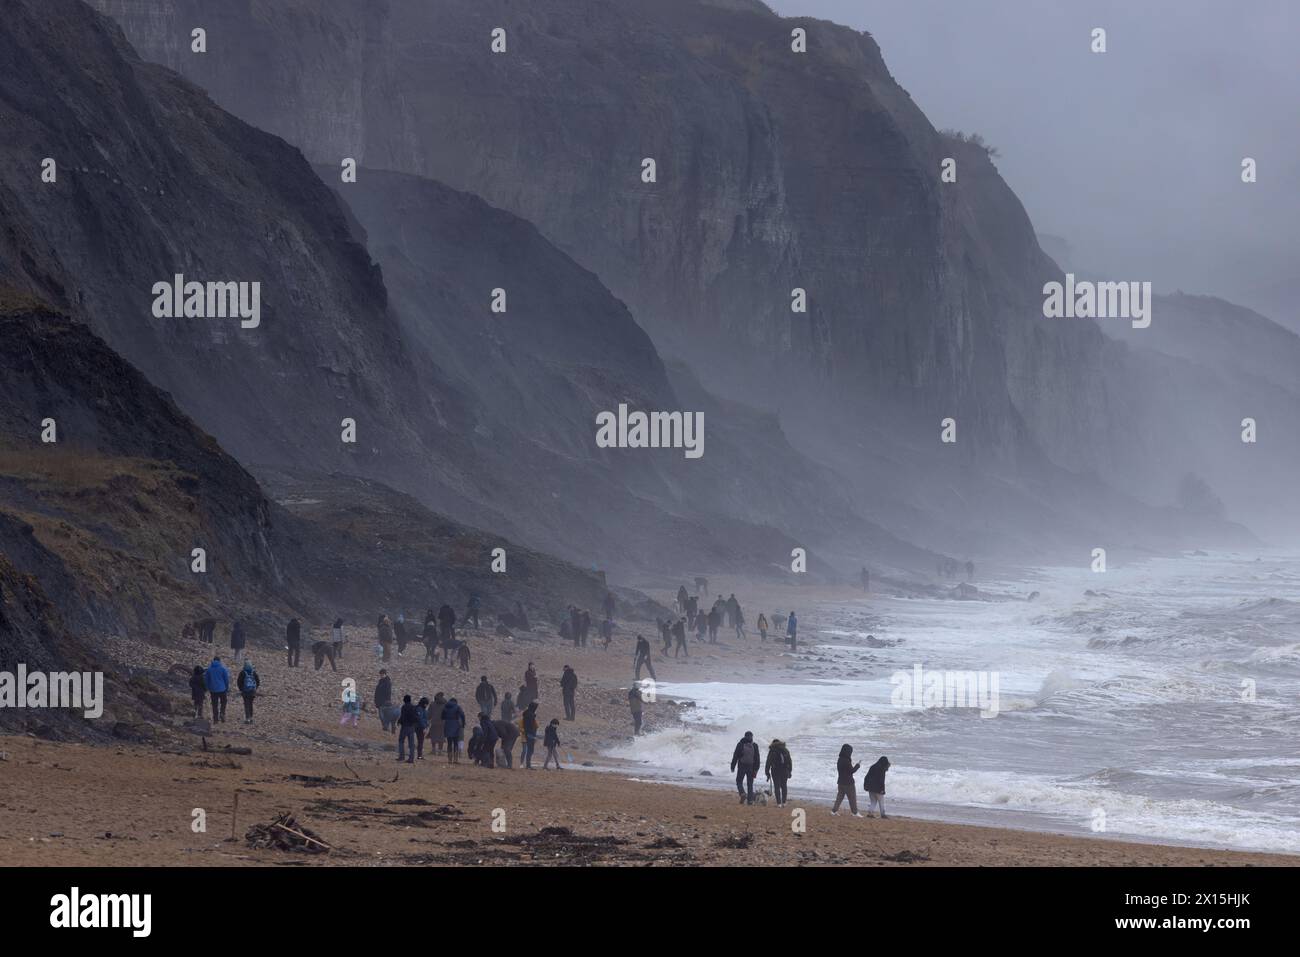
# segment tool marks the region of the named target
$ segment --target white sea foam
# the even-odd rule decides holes
[[[776,736],[789,742],[796,764],[791,793],[832,798],[839,745],[850,742],[864,768],[883,753],[892,760],[888,791],[900,814],[911,804],[965,819],[971,809],[1014,818],[1015,825],[1091,832],[1098,807],[1112,836],[1300,853],[1300,721],[1291,705],[1300,695],[1300,604],[1287,598],[1300,583],[1300,556],[1220,556],[1153,561],[1097,576],[1085,570],[1043,569],[1034,575],[1035,602],[971,602],[879,599],[826,605],[801,611],[801,633],[836,650],[826,668],[857,677],[800,684],[661,684],[659,694],[697,702],[689,727],[653,733],[613,750],[613,755],[644,763],[645,773],[699,781],[705,768],[722,784],[735,741],[748,729],[764,744]],[[901,709],[890,705],[890,674],[923,668],[999,672],[1002,698],[996,719],[982,719],[974,709]],[[987,589],[1011,594],[1028,590],[1016,582],[992,582]]]

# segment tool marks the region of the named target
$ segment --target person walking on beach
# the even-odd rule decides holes
[[[678,615],[685,614],[687,605],[688,593],[684,584],[679,587],[676,597],[676,610]]]
[[[600,626],[600,633],[603,645],[603,650],[607,651],[612,639],[614,628],[614,623],[612,618],[607,616]]]
[[[440,608],[437,616],[440,629],[440,641],[444,650],[444,663],[450,663],[450,649],[455,639],[455,627],[456,617],[454,611],[449,604],[444,603]]]
[[[795,612],[792,610],[788,617],[786,631],[787,639],[792,650],[797,650],[797,618]]]
[[[562,770],[558,750],[560,745],[559,730],[559,718],[553,718],[546,729],[544,743],[546,748],[546,752],[543,769],[548,769],[550,761],[554,758],[556,770]]]
[[[641,670],[643,666],[647,668],[651,680],[657,680],[652,662],[652,650],[649,640],[639,634],[637,636],[634,657],[635,680],[639,681],[641,677]]]
[[[398,616],[393,625],[393,631],[399,657],[404,656],[404,651],[408,641],[408,637],[404,613],[400,610]]]
[[[675,641],[675,649],[674,658],[679,657],[684,650],[688,659],[689,653],[686,640],[686,622],[684,618],[680,618],[672,625],[672,631]]]
[[[479,613],[481,606],[481,602],[479,596],[476,592],[471,592],[468,602],[465,620],[472,623],[475,630],[481,630],[479,619]]]
[[[237,678],[237,687],[242,696],[245,715],[244,724],[253,724],[253,701],[260,683],[260,679],[253,667],[251,660],[246,660],[242,669]]]
[[[446,695],[442,692],[437,692],[434,697],[429,707],[429,722],[426,736],[429,740],[432,754],[441,754],[445,745],[445,734],[442,713],[446,703]]]
[[[380,614],[377,623],[377,637],[381,650],[381,660],[387,662],[391,660],[391,651],[393,640],[393,632],[391,620],[386,614]]]
[[[411,696],[407,693],[403,697],[398,719],[399,731],[397,755],[397,762],[405,761],[413,764],[417,747],[417,736],[416,732],[419,724],[419,719],[416,706],[412,702]]]
[[[539,688],[539,680],[535,668],[534,663],[530,661],[524,675],[524,684],[530,693],[530,698],[534,699],[538,696]],[[521,701],[521,707],[524,706]]]
[[[301,624],[298,618],[293,618],[286,624],[286,639],[287,661],[288,667],[298,667],[300,654],[300,634]]]
[[[454,764],[459,763],[459,759],[461,738],[466,721],[464,712],[454,696],[447,701],[442,711],[443,732],[446,742],[448,761]]]
[[[214,639],[214,632],[216,625],[216,620],[209,617],[201,619],[198,623],[198,640],[203,643],[212,644]]]
[[[513,723],[517,710],[511,691],[506,693],[500,704],[500,714],[501,720]]]
[[[229,684],[229,673],[219,656],[214,656],[213,660],[205,672],[205,686],[211,696],[212,723],[225,723],[225,717]]]
[[[246,645],[246,638],[242,621],[235,621],[232,626],[230,644],[233,654],[232,659],[233,663],[238,664],[244,653]]]
[[[588,636],[591,628],[591,616],[589,610],[583,609],[580,615],[580,627],[581,645],[586,648]]]
[[[737,606],[734,616],[734,626],[737,639],[747,639],[747,634],[745,626],[743,611]]]
[[[523,749],[521,755],[521,764],[528,769],[532,769],[531,762],[538,736],[538,722],[537,713],[538,703],[533,701],[525,709],[521,720],[523,735]],[[559,719],[553,719],[553,723],[557,723]]]
[[[373,693],[372,700],[380,717],[382,729],[386,731],[390,730],[390,723],[387,717],[392,698],[392,683],[386,669],[380,669],[380,678]]]
[[[868,817],[873,817],[875,809],[879,807],[881,820],[887,818],[884,805],[885,783],[885,774],[891,766],[888,757],[882,756],[869,768],[864,780],[864,789],[869,795]]]
[[[190,678],[189,683],[195,719],[202,719],[207,692],[204,675],[204,668],[200,665],[196,665]]]
[[[471,652],[467,641],[461,640],[457,650],[457,655],[460,671],[470,671],[469,667],[471,658]]]
[[[731,762],[731,770],[736,773],[736,784],[741,804],[754,804],[753,782],[760,763],[759,749],[751,731],[746,731],[734,750]]]
[[[613,618],[616,608],[616,601],[615,597],[611,591],[607,591],[602,605],[606,618]]]
[[[428,711],[430,703],[428,697],[421,697],[416,706],[417,718],[416,732],[417,736],[417,749],[416,758],[422,760],[424,744],[430,721]]]
[[[837,795],[832,808],[832,815],[837,815],[841,803],[847,798],[850,809],[854,817],[861,817],[857,808],[856,786],[854,780],[854,774],[860,769],[860,764],[854,764],[852,760],[852,747],[848,744],[843,744],[837,762]]]
[[[709,614],[702,611],[697,613],[695,620],[696,628],[697,640],[701,642],[705,642],[708,631],[709,623]]]
[[[634,682],[628,693],[629,706],[634,725],[634,735],[641,735],[641,730],[643,714],[643,701],[640,687],[638,683]]]
[[[576,720],[576,691],[578,684],[578,677],[573,669],[566,664],[560,681],[566,720]]]
[[[475,691],[475,699],[479,706],[481,712],[486,713],[490,717],[495,709],[499,699],[496,689],[489,682],[487,676],[483,675]]]
[[[766,614],[760,613],[757,620],[756,626],[759,630],[761,641],[766,642],[769,628],[768,621],[765,615]]]
[[[342,661],[342,655],[344,639],[344,625],[342,617],[336,617],[332,627],[332,646],[335,658]]]
[[[436,617],[430,608],[426,614],[426,618],[423,627],[420,640],[425,649],[424,663],[430,663],[436,661],[438,644]]]
[[[715,603],[708,616],[708,631],[710,643],[716,643],[719,629],[721,627],[723,618],[723,604]]]
[[[787,800],[787,783],[792,774],[792,759],[785,743],[778,739],[774,739],[770,743],[765,765],[765,777],[772,781],[775,802],[777,807],[783,807]]]

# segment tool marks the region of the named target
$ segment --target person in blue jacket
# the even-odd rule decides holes
[[[230,678],[229,673],[219,656],[214,656],[213,660],[204,674],[205,686],[210,694],[213,723],[225,723],[225,715]]]
[[[448,763],[459,763],[460,745],[466,721],[465,713],[454,697],[448,700],[442,711],[443,731],[447,743]]]

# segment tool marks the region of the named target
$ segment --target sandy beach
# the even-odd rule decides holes
[[[189,717],[183,675],[216,651],[227,657],[221,629],[214,647],[177,639],[160,646],[116,638],[105,643],[106,654],[172,690],[173,726],[159,728],[155,740],[99,745],[44,740],[29,734],[0,737],[0,865],[453,864],[796,864],[1065,865],[1271,865],[1300,863],[1296,857],[1139,843],[910,819],[905,802],[896,801],[888,820],[830,816],[830,794],[816,801],[794,796],[788,807],[738,805],[733,792],[637,779],[636,769],[602,757],[603,751],[632,733],[627,704],[633,634],[642,624],[622,627],[608,652],[597,645],[578,650],[541,631],[514,639],[470,633],[470,671],[425,662],[418,644],[385,665],[372,654],[369,630],[351,629],[339,671],[315,671],[307,653],[300,668],[288,669],[282,650],[251,648],[262,682],[254,725],[244,725],[238,696],[232,693],[228,723],[203,736],[181,727]],[[571,664],[580,675],[577,721],[561,723],[563,771],[541,770],[541,748],[531,770],[452,765],[431,750],[415,765],[396,763],[393,738],[369,712],[357,729],[339,727],[341,681],[352,678],[367,699],[383,666],[393,675],[395,694],[453,694],[473,712],[473,688],[485,673],[501,694],[517,687],[530,660],[540,673],[542,723],[561,713],[558,681],[563,664]],[[756,640],[692,646],[690,661],[655,656],[660,681],[793,680],[808,658]],[[246,832],[286,814],[332,849],[318,854],[249,847]],[[680,722],[691,702],[662,697],[646,706],[646,727],[652,731]],[[720,778],[729,754],[711,763]]]

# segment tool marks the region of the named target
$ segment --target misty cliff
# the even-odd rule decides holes
[[[981,144],[939,133],[890,74],[872,36],[818,20],[778,18],[760,3],[566,0],[533,8],[501,2],[289,2],[212,8],[189,0],[95,0],[119,20],[143,54],[183,72],[239,116],[288,138],[316,162],[335,167],[343,158],[446,182],[525,218],[624,301],[664,354],[685,362],[706,388],[777,413],[797,449],[835,468],[862,514],[923,543],[943,547],[1025,549],[1072,541],[1080,528],[1143,533],[1102,510],[1116,495],[1165,505],[1173,500],[1146,487],[1096,488],[1122,468],[1146,467],[1146,421],[1132,373],[1093,322],[1044,320],[1041,287],[1061,272],[1038,247],[1029,219]],[[188,30],[202,22],[214,43],[206,56],[188,52]],[[950,415],[959,423],[957,447],[939,446],[939,420]],[[507,52],[491,53],[491,31],[506,29]],[[807,290],[807,313],[790,310],[795,287]],[[807,31],[807,54],[790,49],[795,27]],[[956,160],[956,183],[940,182],[941,162]],[[642,182],[642,160],[657,163],[657,183]]]
[[[419,177],[361,168],[355,183],[342,183],[338,171],[321,165],[318,171],[349,205],[366,246],[380,265],[406,340],[438,364],[453,387],[472,400],[487,469],[480,483],[529,540],[579,542],[583,554],[617,567],[637,566],[661,573],[682,563],[770,572],[795,545],[816,546],[815,570],[830,556],[929,567],[932,558],[860,517],[840,478],[808,461],[791,447],[775,418],[714,398],[692,376],[668,372],[651,342],[625,307],[590,273],[548,242],[532,224],[461,191]],[[624,403],[634,409],[702,411],[705,454],[692,460],[679,450],[599,449],[593,443],[596,415]],[[489,310],[490,293],[499,287],[506,295],[504,313]],[[531,482],[513,485],[498,477],[522,475]],[[557,540],[556,523],[567,529]]]

